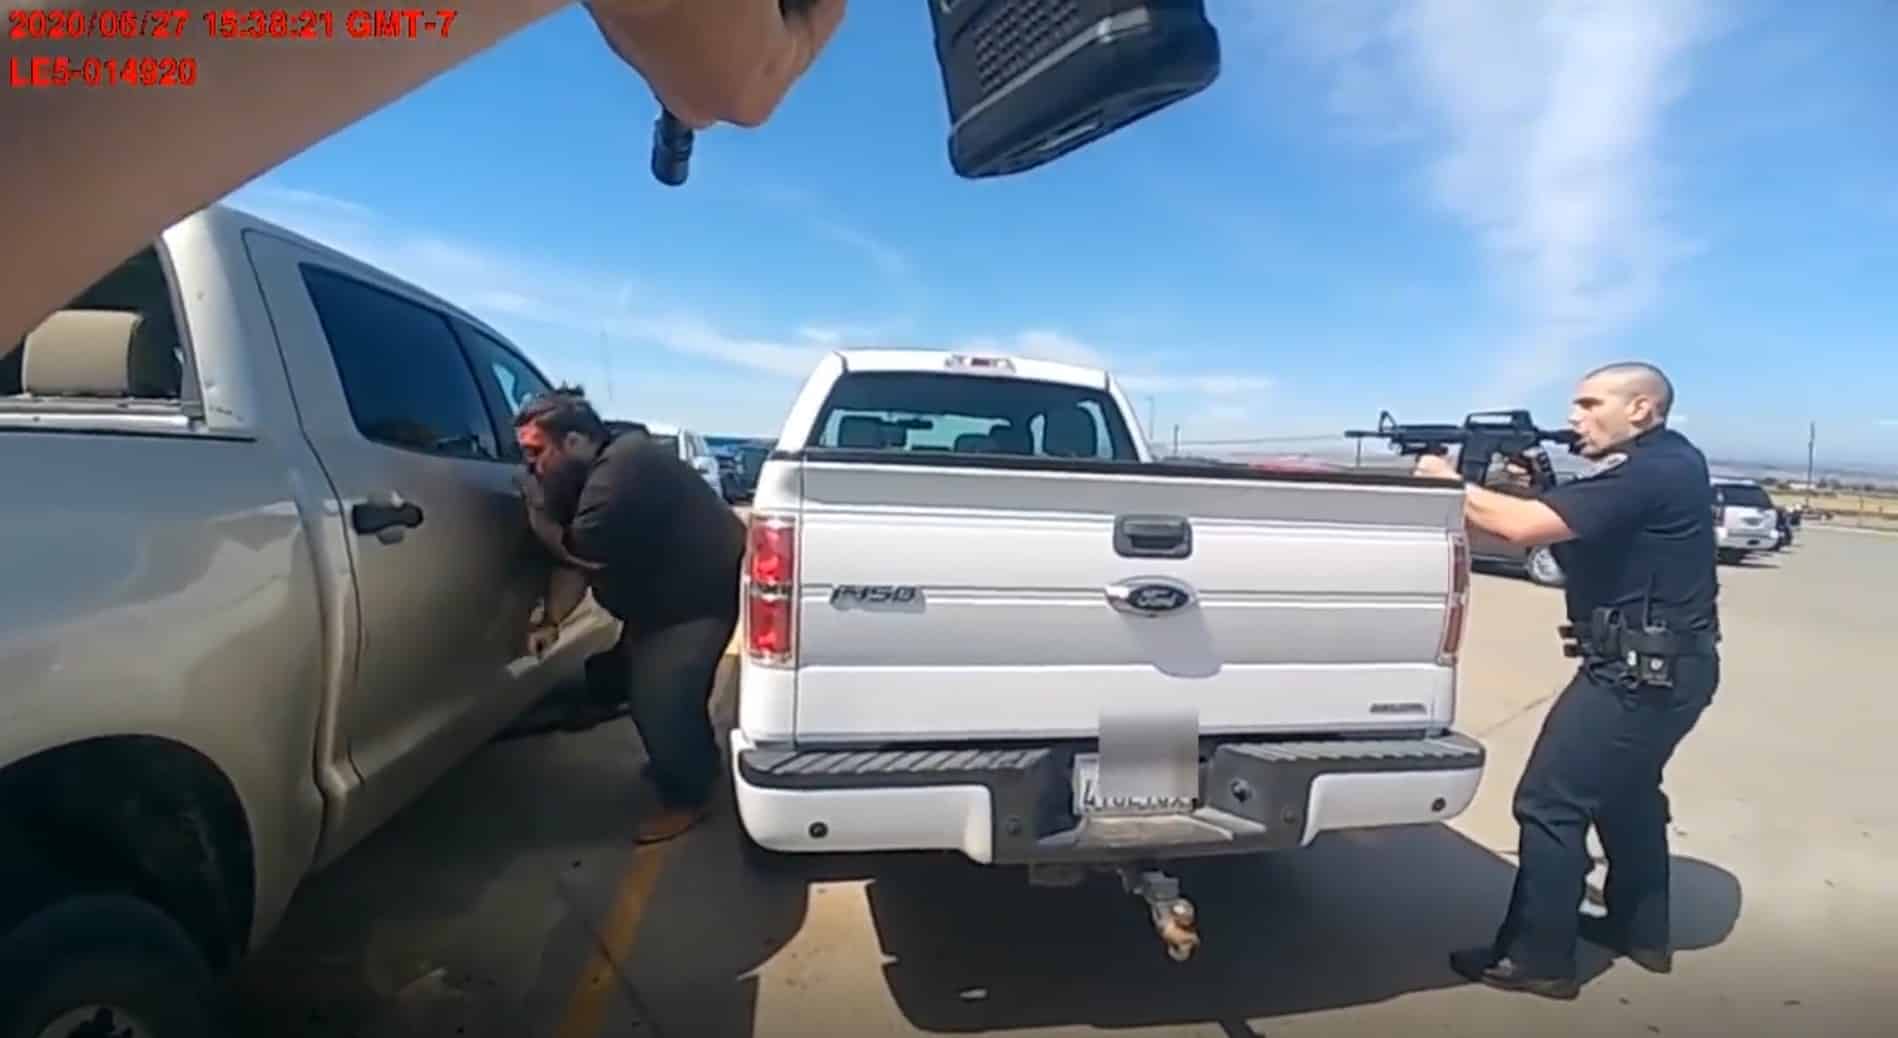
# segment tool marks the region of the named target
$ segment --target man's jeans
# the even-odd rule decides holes
[[[649,774],[668,807],[693,807],[706,801],[720,773],[720,754],[709,716],[709,703],[720,662],[738,622],[735,610],[731,615],[690,620],[651,630],[636,630],[626,624],[615,647],[588,660],[586,668],[589,685],[600,699],[629,700],[630,714],[651,760]]]

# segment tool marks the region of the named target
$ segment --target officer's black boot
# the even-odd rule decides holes
[[[1583,913],[1579,915],[1578,933],[1583,940],[1626,957],[1648,971],[1659,974],[1671,973],[1673,956],[1672,949],[1667,947],[1645,947],[1629,945],[1623,932],[1607,918]]]
[[[1472,981],[1507,991],[1520,991],[1560,1000],[1573,1000],[1579,995],[1579,984],[1574,977],[1537,977],[1529,975],[1514,961],[1505,956],[1499,957],[1492,947],[1486,946],[1455,951],[1449,956],[1452,970]]]

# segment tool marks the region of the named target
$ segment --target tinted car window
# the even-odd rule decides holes
[[[840,376],[818,416],[814,446],[856,449],[985,453],[1136,461],[1134,443],[1117,407],[1105,391],[1051,382],[982,376],[899,372],[861,372]]]
[[[458,319],[453,325],[467,347],[478,377],[496,412],[501,456],[510,461],[519,460],[519,449],[512,426],[512,418],[530,398],[551,388],[548,384],[518,353],[489,335]]]
[[[383,444],[450,456],[498,460],[496,434],[476,382],[444,314],[321,267],[304,266],[302,273],[333,355],[354,422],[363,436]]]

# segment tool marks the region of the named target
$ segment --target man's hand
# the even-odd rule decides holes
[[[645,78],[662,104],[685,124],[699,130],[721,121],[750,128],[763,124],[833,36],[845,14],[845,0],[812,0],[804,13],[782,14],[779,0],[588,0],[586,6],[610,47]]]
[[[559,641],[560,629],[557,624],[540,624],[530,630],[527,640],[528,651],[537,658],[544,658],[545,654]]]
[[[1413,469],[1413,475],[1422,478],[1445,479],[1457,480],[1461,478],[1456,468],[1451,464],[1446,455],[1426,453],[1419,455]]]

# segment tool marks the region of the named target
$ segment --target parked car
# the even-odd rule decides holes
[[[650,439],[677,451],[679,457],[698,472],[707,483],[729,501],[721,475],[717,457],[700,434],[674,424],[654,422],[639,423]]]
[[[775,445],[770,441],[751,441],[740,446],[735,450],[733,467],[737,492],[736,500],[748,502],[754,499],[763,465]]]
[[[216,205],[180,221],[14,344],[0,345],[0,466],[13,490],[0,506],[0,811],[0,1034],[51,1035],[54,1020],[85,1013],[91,1033],[169,1038],[217,1034],[215,978],[270,938],[299,884],[362,841],[445,772],[581,673],[585,658],[614,644],[620,625],[587,598],[543,656],[526,641],[552,565],[525,524],[511,416],[548,379],[500,333],[449,302],[346,255],[234,210]]]
[[[1779,523],[1778,512],[1768,492],[1756,481],[1730,478],[1713,478],[1717,557],[1724,562],[1737,563],[1753,552],[1774,550],[1779,544]]]
[[[1562,587],[1565,582],[1565,575],[1550,546],[1540,545],[1526,548],[1508,541],[1480,527],[1468,526],[1469,545],[1473,563],[1522,575],[1536,584],[1548,587]],[[1525,479],[1498,463],[1492,466],[1484,485],[1494,491],[1519,497],[1534,496],[1535,491]]]
[[[1457,670],[1469,584],[1460,483],[1381,471],[1257,472],[1245,466],[1154,461],[1119,385],[1102,370],[1017,358],[874,349],[829,354],[807,378],[762,473],[749,521],[738,717],[730,744],[739,817],[757,852],[954,851],[979,864],[1030,865],[1029,875],[1061,882],[1092,869],[1120,870],[1128,890],[1146,899],[1169,954],[1190,956],[1194,937],[1173,924],[1191,909],[1159,864],[1169,859],[1298,849],[1324,833],[1448,821],[1469,806],[1484,770],[1483,744],[1454,730]]]
[[[737,437],[706,437],[707,442],[718,457],[724,482],[727,489],[727,500],[736,503],[749,502],[754,494],[760,469],[772,446],[772,440]]]
[[[1795,533],[1802,521],[1801,511],[1796,507],[1780,507],[1775,509],[1779,538],[1774,550],[1783,550],[1794,543]]]

